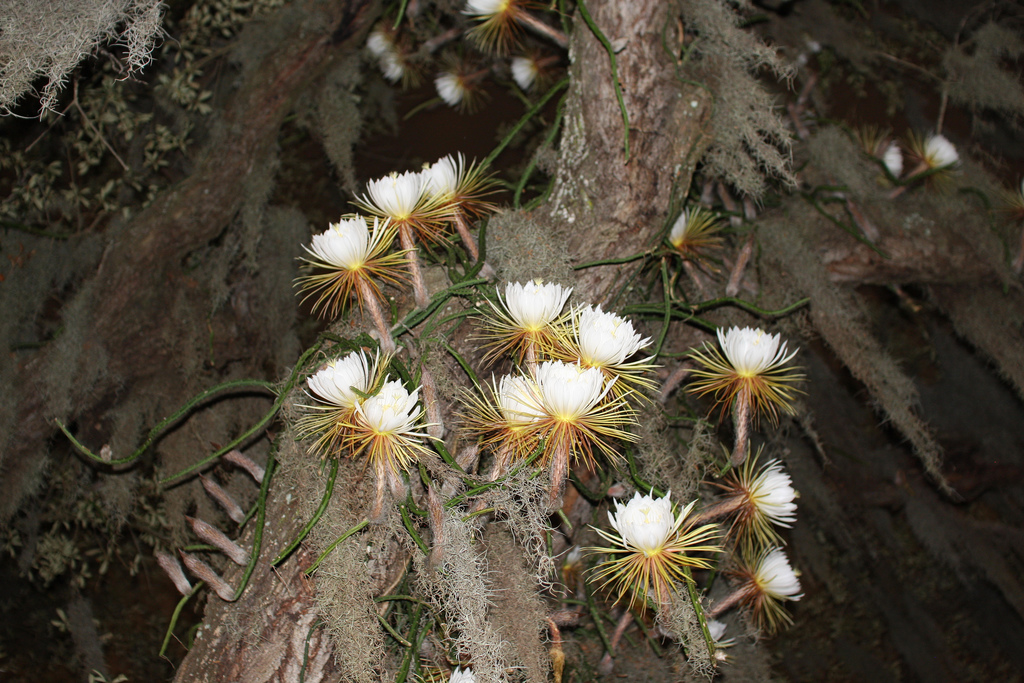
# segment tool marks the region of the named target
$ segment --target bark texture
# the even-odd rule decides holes
[[[223,332],[216,337],[229,343],[245,340],[244,374],[263,375],[264,365],[272,356],[275,337],[288,331],[266,329],[243,301],[214,312],[187,269],[186,258],[223,234],[243,209],[246,184],[271,158],[282,121],[296,101],[336,58],[359,45],[379,9],[376,0],[299,0],[276,17],[280,24],[293,27],[278,44],[259,46],[267,57],[247,72],[221,118],[223,125],[203,153],[193,173],[177,186],[165,192],[131,222],[109,230],[110,239],[95,275],[80,286],[79,302],[89,323],[89,337],[81,340],[81,354],[103,359],[105,366],[97,381],[69,382],[75,389],[58,401],[67,409],[54,411],[54,401],[42,391],[20,392],[16,433],[7,442],[0,464],[9,494],[0,503],[0,521],[10,517],[34,488],[45,460],[40,455],[55,432],[53,417],[82,421],[82,439],[91,444],[106,438],[103,428],[94,431],[91,426],[131,401],[142,400],[162,417],[191,394],[197,382],[181,370],[196,353],[193,336],[182,329],[192,324]],[[56,362],[52,348],[36,354],[19,369],[20,387],[34,386],[44,369]],[[203,378],[216,384],[218,376]]]

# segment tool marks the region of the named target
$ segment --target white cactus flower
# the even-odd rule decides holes
[[[762,593],[776,601],[799,601],[803,596],[799,579],[792,567],[784,551],[778,548],[772,548],[761,556],[754,570],[752,579]]]
[[[463,103],[467,93],[467,90],[461,78],[456,73],[448,71],[438,75],[435,79],[435,86],[439,96],[446,104],[452,107],[456,107]]]
[[[316,398],[331,405],[346,408],[354,408],[362,399],[353,389],[365,394],[369,391],[373,376],[369,362],[365,355],[361,351],[352,353],[341,359],[334,359],[307,380],[307,385]]]
[[[539,73],[539,69],[536,60],[530,57],[522,56],[517,56],[511,60],[511,70],[515,83],[524,91],[528,91],[534,84]]]
[[[424,182],[422,175],[418,172],[406,172],[401,174],[393,173],[380,179],[372,180],[367,183],[367,196],[363,196],[359,201],[364,205],[375,210],[381,215],[390,217],[397,222],[407,220],[419,206],[423,198]]]
[[[396,83],[403,79],[406,73],[406,66],[401,56],[392,50],[385,53],[379,58],[379,66],[386,80],[392,83]]]
[[[378,393],[357,404],[356,409],[361,421],[378,436],[404,436],[417,435],[414,426],[422,411],[417,409],[418,399],[418,390],[410,394],[399,380],[384,383]]]
[[[471,669],[461,669],[460,667],[456,667],[453,671],[449,680],[449,683],[476,683],[475,675],[473,673]]]
[[[540,394],[542,406],[547,415],[561,422],[571,423],[586,415],[603,399],[610,389],[614,381],[605,383],[605,376],[599,368],[583,368],[576,364],[570,364],[559,361],[546,361],[537,368],[535,378]]]
[[[508,283],[506,287],[504,303],[513,321],[522,329],[535,331],[545,327],[557,319],[572,290],[555,283],[544,283],[538,279],[525,284],[515,283]]]
[[[504,12],[507,8],[511,0],[467,0],[467,4],[463,11],[463,14],[474,17],[490,17]]]
[[[882,160],[886,168],[892,176],[897,178],[903,173],[903,157],[902,152],[899,146],[896,142],[891,142],[888,146],[883,154]]]
[[[394,51],[394,43],[387,31],[380,27],[378,27],[371,32],[367,40],[367,48],[372,55],[378,58],[382,58],[386,54],[390,53]]]
[[[533,381],[525,377],[513,375],[502,376],[496,396],[499,408],[505,419],[512,425],[521,425],[531,423],[543,418],[545,414],[538,400],[539,389]]]
[[[453,196],[459,187],[459,181],[462,176],[462,170],[465,164],[463,155],[459,152],[457,159],[451,155],[447,155],[436,162],[426,167],[421,173],[424,179],[425,192],[432,196],[446,198]]]
[[[631,322],[610,312],[603,312],[600,306],[588,306],[578,312],[575,325],[581,361],[586,365],[600,367],[609,367],[623,364],[628,358],[651,342],[651,338],[644,338],[634,330]]]
[[[754,329],[733,327],[724,333],[722,328],[718,329],[718,338],[725,356],[739,377],[747,378],[762,374],[787,362],[798,352],[795,350],[787,355],[786,342],[780,342],[780,335],[767,334],[759,328]]]
[[[627,545],[650,555],[659,552],[674,534],[683,520],[684,515],[677,516],[673,514],[669,491],[664,498],[655,498],[650,495],[641,496],[638,491],[625,506],[615,500],[616,513],[608,512],[610,524],[616,530]]]
[[[323,263],[347,270],[357,270],[363,266],[373,251],[378,240],[379,224],[375,218],[372,236],[364,218],[359,216],[349,219],[343,219],[336,223],[332,223],[324,233],[313,236],[311,246],[303,248]]]
[[[772,460],[767,465],[750,483],[747,493],[751,502],[763,516],[775,524],[788,528],[795,522],[797,506],[794,501],[797,495],[792,483],[790,475],[783,470],[782,465],[778,460]]]
[[[959,157],[955,147],[948,139],[941,135],[931,135],[924,141],[924,160],[930,168],[941,168],[955,164],[959,161]]]
[[[721,641],[727,627],[726,623],[719,620],[712,619],[707,621],[707,627],[713,641],[717,643]]]

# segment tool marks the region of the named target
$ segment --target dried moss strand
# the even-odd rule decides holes
[[[201,392],[182,405],[176,412],[163,420],[151,429],[143,443],[130,455],[120,459],[106,460],[95,454],[75,438],[59,419],[54,419],[55,423],[81,454],[95,461],[106,465],[115,466],[129,463],[139,458],[165,430],[189,413],[199,404],[214,396],[224,392],[253,389],[264,389],[275,394],[275,385],[269,381],[249,379],[244,379],[222,383]]]
[[[350,529],[332,543],[319,555],[317,559],[305,572],[306,576],[311,576],[322,562],[337,546],[350,537],[367,526],[369,522],[367,520],[363,520]]]
[[[192,597],[197,594],[200,589],[204,587],[205,583],[199,580],[194,586],[190,592],[182,597],[178,602],[173,612],[164,637],[158,656],[160,658],[164,657],[178,619],[183,608]]]
[[[613,86],[624,123],[624,145],[625,159],[624,163],[628,163],[630,159],[629,128],[629,117],[624,101],[618,75],[616,58],[614,48],[598,27],[589,13],[583,0],[577,0],[577,6],[584,21],[595,37],[602,45],[609,57]]]
[[[468,490],[463,493],[453,497],[445,503],[445,508],[452,508],[459,504],[465,499],[478,494],[482,492],[502,485],[507,481],[514,477],[527,466],[531,465],[544,454],[544,446],[540,445],[526,460],[502,478],[481,485]]]
[[[626,448],[626,456],[632,481],[638,490],[645,491],[657,497],[665,497],[665,491],[651,484],[640,477],[633,451],[631,448]]]
[[[298,546],[304,539],[320,519],[326,510],[330,502],[339,466],[339,458],[334,458],[331,462],[331,468],[326,485],[325,491],[319,506],[313,516],[300,532],[297,538],[292,541],[270,564],[275,567],[285,560]]]
[[[504,150],[521,130],[534,116],[538,114],[552,97],[560,90],[568,86],[570,82],[569,76],[561,80],[545,93],[531,109],[526,112],[499,143],[497,147],[481,162],[480,168],[487,168]]]

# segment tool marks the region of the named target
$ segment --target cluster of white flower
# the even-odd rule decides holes
[[[367,40],[367,49],[378,61],[378,65],[386,80],[392,83],[397,83],[405,79],[408,73],[408,65],[406,57],[395,40],[394,35],[383,26],[379,25],[370,34]]]

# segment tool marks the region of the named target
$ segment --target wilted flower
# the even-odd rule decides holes
[[[369,35],[367,39],[367,48],[373,56],[380,58],[386,54],[395,50],[395,45],[392,34],[385,29],[383,25],[378,25]]]
[[[902,174],[903,168],[903,157],[902,152],[899,146],[896,142],[891,142],[885,150],[882,157],[883,163],[887,170],[894,178],[898,178]]]
[[[743,561],[737,569],[726,572],[738,582],[735,591],[714,607],[710,614],[716,616],[736,605],[741,605],[750,609],[753,619],[758,626],[770,634],[774,632],[784,623],[793,623],[782,603],[789,601],[798,601],[803,597],[797,572],[792,568],[784,552],[778,548],[769,548],[760,554],[753,562]]]
[[[700,552],[720,552],[720,547],[712,543],[718,534],[713,524],[694,528],[686,523],[695,501],[677,513],[673,511],[669,492],[664,498],[637,494],[625,505],[615,501],[616,513],[608,512],[610,523],[616,534],[594,528],[603,539],[612,543],[612,547],[591,547],[588,551],[613,555],[612,559],[602,562],[594,568],[593,580],[603,580],[603,585],[613,584],[620,600],[628,590],[631,594],[629,606],[650,596],[660,606],[666,604],[670,593],[676,590],[676,581],[687,581],[685,567],[709,568],[711,563],[707,559],[691,555]]]
[[[718,235],[719,226],[717,217],[711,212],[699,205],[695,205],[682,212],[673,225],[669,235],[669,241],[684,259],[695,260],[700,260],[708,256],[708,251],[720,245],[723,239]]]
[[[296,428],[301,438],[319,435],[311,450],[324,457],[331,455],[344,440],[352,427],[352,420],[357,406],[382,380],[381,374],[389,361],[388,357],[369,359],[361,350],[330,361],[307,380],[308,395],[318,403],[299,406],[309,412],[297,421]]]
[[[376,280],[398,283],[402,279],[400,270],[406,261],[404,252],[387,253],[395,237],[396,228],[386,220],[382,225],[375,217],[372,233],[363,217],[355,216],[330,225],[326,232],[313,236],[311,247],[304,247],[312,258],[301,258],[316,272],[299,277],[296,282],[306,294],[303,300],[316,295],[313,312],[323,311],[335,318],[346,306],[353,293],[360,305],[372,305],[383,297]]]
[[[549,346],[557,332],[556,325],[561,319],[561,311],[572,290],[555,283],[544,284],[540,279],[525,283],[507,283],[504,299],[498,294],[498,304],[489,302],[496,316],[487,316],[485,322],[486,338],[493,346],[486,358],[491,359],[509,352],[513,352],[529,361],[536,358],[537,346]]]

